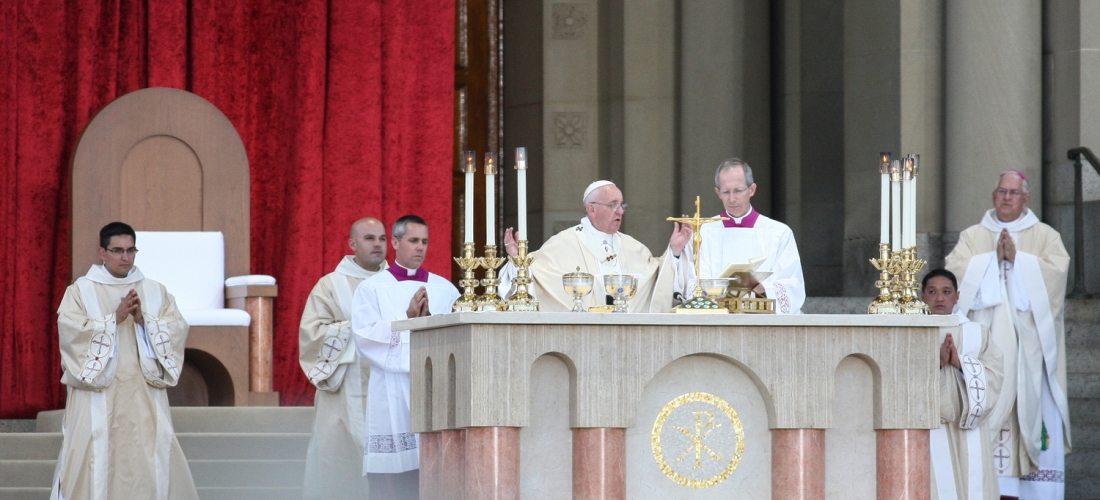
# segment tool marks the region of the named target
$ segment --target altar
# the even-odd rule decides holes
[[[955,316],[853,315],[720,315],[525,313],[462,313],[396,321],[393,328],[411,330],[411,431],[420,433],[421,497],[434,499],[677,498],[898,498],[929,498],[929,429],[939,426],[938,329],[959,324]]]

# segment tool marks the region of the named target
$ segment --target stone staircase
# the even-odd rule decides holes
[[[1067,299],[1066,318],[1067,379],[1070,412],[1071,428],[1074,449],[1066,458],[1066,500],[1100,500],[1100,299]]]
[[[221,408],[173,407],[172,416],[178,440],[187,459],[201,500],[239,499],[300,499],[304,471],[304,461],[312,426],[313,407]],[[62,439],[60,432],[63,410],[39,413],[37,421],[7,421],[5,426],[0,426],[0,434],[0,500],[49,499],[51,481]]]

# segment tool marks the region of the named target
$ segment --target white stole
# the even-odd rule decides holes
[[[978,359],[981,347],[981,324],[969,321],[962,324],[962,345],[960,361],[964,383],[964,392],[968,401],[968,413],[957,422],[967,443],[967,483],[968,489],[966,499],[983,499],[982,441],[978,421],[985,411],[985,402],[987,398],[987,389],[984,367]],[[937,486],[938,499],[943,500],[955,500],[959,498],[956,485],[953,464],[956,457],[950,446],[945,425],[930,431],[930,445]]]

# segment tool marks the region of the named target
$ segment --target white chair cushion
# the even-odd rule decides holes
[[[220,309],[186,310],[179,311],[190,326],[249,326],[251,317],[247,312],[237,309]]]
[[[225,280],[225,286],[227,287],[241,285],[276,285],[276,280],[274,277],[266,275],[246,275],[232,277]]]
[[[208,310],[225,308],[224,289],[224,239],[221,232],[168,232],[138,231],[135,245],[140,251],[134,262],[145,276],[163,284],[174,297],[179,310]]]

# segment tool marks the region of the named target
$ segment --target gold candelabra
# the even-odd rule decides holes
[[[464,272],[463,278],[459,283],[464,289],[463,295],[455,302],[452,308],[453,312],[465,312],[477,310],[478,302],[478,298],[475,292],[475,287],[480,283],[475,275],[475,271],[481,263],[481,259],[475,256],[474,242],[465,242],[463,246],[462,256],[453,258],[455,261]]]
[[[504,264],[506,258],[496,256],[496,245],[486,245],[484,251],[484,257],[479,258],[479,265],[487,270],[484,278],[480,282],[485,289],[484,294],[477,299],[476,304],[476,310],[481,311],[505,311],[506,305],[502,299],[497,295],[497,289],[500,281],[497,277],[497,269]]]
[[[517,255],[508,257],[508,258],[517,268],[517,275],[513,282],[516,286],[516,291],[507,301],[507,311],[539,311],[538,300],[528,293],[528,286],[532,281],[529,274],[529,267],[534,262],[534,257],[528,254],[528,240],[517,240]]]
[[[889,244],[881,243],[879,249],[879,259],[869,259],[873,266],[880,271],[879,278],[874,284],[881,291],[868,307],[868,314],[929,314],[929,308],[920,298],[920,282],[916,280],[916,274],[926,265],[926,261],[916,258],[917,250],[915,246],[894,252],[889,250]]]

